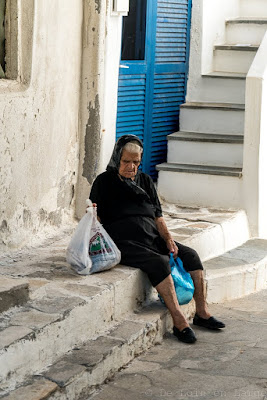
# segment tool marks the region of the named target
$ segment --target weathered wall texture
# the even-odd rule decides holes
[[[19,82],[0,80],[0,243],[0,251],[21,247],[26,244],[31,244],[32,240],[49,233],[55,233],[58,229],[71,221],[74,207],[73,202],[78,166],[79,139],[78,134],[81,57],[81,45],[83,0],[39,0],[34,2],[34,7],[31,11],[33,19],[33,35],[32,62],[19,54],[19,77],[23,76],[23,71],[31,72],[26,86]],[[30,24],[23,24],[20,29],[21,37],[27,37],[27,29],[31,29]],[[29,8],[25,15],[29,18]],[[23,0],[25,5],[29,0]]]
[[[80,154],[78,180],[76,202],[76,211],[78,218],[84,214],[86,206],[85,201],[88,197],[91,185],[99,170],[99,165],[101,144],[101,140],[103,125],[103,110],[104,88],[105,75],[104,74],[105,50],[106,26],[106,19],[107,7],[106,0],[84,0],[82,38],[82,59],[81,82],[80,109]]]

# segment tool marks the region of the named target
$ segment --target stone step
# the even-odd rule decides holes
[[[258,46],[251,45],[227,44],[222,45],[218,45],[214,46],[213,68],[215,71],[230,72],[243,73],[247,73],[250,67],[258,49]]]
[[[244,132],[244,112],[245,108],[244,104],[199,102],[189,102],[191,103],[186,103],[180,106],[180,131],[215,133],[224,134],[224,133],[240,135],[240,133]]]
[[[208,165],[218,166],[237,167],[241,168],[243,163],[243,135],[211,134],[195,132],[182,132],[180,131],[167,136],[168,142],[168,152],[167,163],[191,164]]]
[[[218,72],[214,72],[203,74],[201,79],[196,88],[191,90],[190,98],[200,102],[209,102],[222,103],[220,102],[228,103],[245,104],[245,98],[246,74],[228,73]]]
[[[22,279],[14,279],[0,276],[0,313],[8,310],[13,307],[21,305],[28,301],[29,297],[29,286],[28,282]]]
[[[118,266],[112,270],[91,276],[82,277],[71,271],[67,264],[62,262],[58,277],[54,282],[40,278],[42,275],[38,269],[46,269],[47,279],[51,270],[45,263],[36,263],[33,285],[40,286],[34,292],[30,301],[23,306],[2,314],[0,329],[0,392],[16,386],[19,382],[23,382],[27,376],[32,375],[54,362],[75,346],[96,337],[113,325],[115,321],[120,321],[128,313],[141,306],[148,294],[148,280],[140,270]]]
[[[226,21],[226,43],[233,43],[253,45],[259,46],[267,29],[267,18],[250,18],[240,18],[230,19]]]
[[[242,185],[242,169],[240,168],[199,165],[190,164],[164,163],[157,166],[157,170],[159,171],[158,184],[159,193],[167,202],[172,203],[190,206],[208,207],[231,208],[238,209],[241,203]]]
[[[94,340],[88,340],[67,353],[53,364],[36,376],[28,377],[27,382],[10,392],[6,398],[9,400],[31,399],[33,392],[36,400],[44,398],[48,399],[77,400],[81,398],[85,399],[88,396],[93,393],[96,387],[112,377],[115,373],[130,362],[134,358],[148,349],[152,346],[161,342],[164,334],[172,329],[172,322],[169,314],[166,308],[158,301],[155,303],[127,316],[124,321],[114,326],[108,331],[99,336]],[[182,307],[183,311],[187,318],[193,317],[194,309],[194,301]]]
[[[210,209],[198,207],[186,207],[173,203],[163,202],[162,207],[166,223],[170,232],[175,240],[188,246],[196,250],[203,261],[216,257],[234,248],[239,246],[245,242],[250,238],[250,234],[247,216],[244,210],[216,209],[212,208]]]
[[[263,16],[267,18],[267,4],[266,0],[241,0],[240,3],[240,16],[245,17],[263,17]]]
[[[207,301],[210,303],[218,303],[239,298],[266,288],[267,278],[267,241],[259,239],[251,239],[239,247],[232,250],[218,257],[204,263],[205,273],[205,277],[207,284]]]

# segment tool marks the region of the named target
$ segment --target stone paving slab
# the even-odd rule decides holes
[[[84,397],[83,400],[111,400],[121,398],[125,400],[140,399],[144,400],[149,399],[157,400],[162,399],[178,400],[195,399],[207,400],[221,398],[228,400],[242,399],[247,400],[265,400],[267,396],[267,355],[266,351],[267,339],[267,312],[266,308],[267,290],[265,290],[241,299],[210,306],[212,313],[226,322],[226,328],[220,331],[210,331],[200,327],[194,327],[198,340],[193,346],[181,343],[172,335],[168,334],[162,344],[154,347],[131,362],[127,368],[116,374],[114,378],[89,397]],[[253,320],[253,316],[257,309],[257,321]],[[238,317],[239,311],[242,315]]]

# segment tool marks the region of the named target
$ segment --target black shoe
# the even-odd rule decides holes
[[[189,327],[184,328],[182,331],[179,331],[174,325],[173,329],[173,333],[178,339],[179,340],[185,343],[194,343],[197,339],[195,335],[193,330]]]
[[[193,320],[193,324],[199,326],[214,330],[220,329],[225,327],[225,325],[223,322],[219,321],[215,318],[212,315],[210,318],[206,319],[200,317],[196,314]]]

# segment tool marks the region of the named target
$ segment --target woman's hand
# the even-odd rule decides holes
[[[172,238],[171,238],[166,241],[167,248],[169,249],[170,253],[173,253],[173,257],[176,258],[177,258],[178,254],[178,248],[176,244]]]

